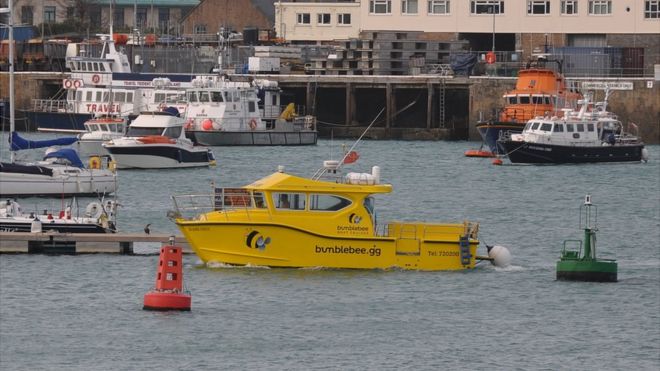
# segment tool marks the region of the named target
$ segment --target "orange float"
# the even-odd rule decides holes
[[[213,130],[213,121],[210,119],[204,119],[201,124],[201,126],[203,130],[208,131]]]
[[[182,247],[174,245],[174,239],[170,238],[170,245],[161,247],[155,288],[144,295],[144,301],[143,310],[149,310],[166,311],[170,310],[191,311],[191,295],[183,290]]]
[[[138,138],[137,140],[145,144],[172,144],[176,142],[176,141],[170,138],[158,135],[148,135],[150,136],[146,136]]]
[[[484,150],[468,150],[463,154],[467,157],[481,157],[486,158],[495,157],[495,156],[492,152]]]

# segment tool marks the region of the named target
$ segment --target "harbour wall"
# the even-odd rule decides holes
[[[496,77],[399,76],[329,76],[307,75],[261,75],[257,77],[278,81],[285,93],[282,100],[286,103],[293,102],[304,108],[304,113],[317,115],[320,137],[357,137],[363,133],[365,127],[374,123],[364,137],[374,139],[437,140],[481,140],[475,126],[478,121],[490,118],[502,106],[502,95],[515,86],[516,78]],[[625,82],[628,87],[632,84],[632,90],[614,90],[609,101],[609,107],[624,123],[633,122],[637,124],[644,142],[652,144],[660,143],[660,81],[651,79],[608,79],[598,78],[599,82]],[[22,111],[31,109],[31,100],[57,97],[63,80],[68,74],[49,72],[24,72],[15,74],[17,127],[24,130],[37,130],[27,122]],[[0,107],[8,103],[8,73],[0,73]],[[595,100],[603,99],[604,91],[595,91]],[[231,76],[235,79],[249,79],[249,76]],[[4,113],[4,124],[8,123],[8,113]],[[596,80],[584,78],[577,82]]]

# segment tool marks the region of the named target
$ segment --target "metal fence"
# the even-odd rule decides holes
[[[563,73],[566,77],[654,77],[654,64],[660,64],[660,54],[649,53],[645,48],[633,47],[563,47],[559,48],[551,48],[544,54],[546,58],[562,61]],[[473,67],[472,75],[517,76],[518,70],[525,68],[528,63],[520,53],[507,51],[495,52],[497,62],[490,64],[485,61],[488,51],[472,52],[478,55],[478,63]],[[557,69],[552,64],[548,64],[549,68]]]

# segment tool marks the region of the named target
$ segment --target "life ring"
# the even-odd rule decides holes
[[[255,119],[254,118],[250,120],[249,125],[250,129],[254,131],[257,127],[257,123]]]
[[[101,160],[99,156],[91,156],[89,159],[89,168],[92,169],[100,169],[101,167]]]
[[[99,83],[101,78],[100,79],[100,75],[96,74],[92,76],[92,81],[94,84],[98,84]]]
[[[90,218],[98,219],[101,215],[103,211],[103,209],[102,205],[98,202],[92,202],[86,207],[85,212],[85,216],[86,216]]]

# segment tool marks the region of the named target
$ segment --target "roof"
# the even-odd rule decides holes
[[[368,194],[377,193],[390,193],[393,187],[389,184],[367,185],[358,185],[339,183],[321,180],[315,180],[296,176],[281,172],[277,172],[251,183],[244,188],[274,191],[293,191],[308,192],[312,191],[323,192],[356,193],[364,193]]]
[[[274,3],[278,1],[276,0],[252,0],[252,2],[257,8],[261,10],[264,14],[271,22],[275,22],[275,10]]]

